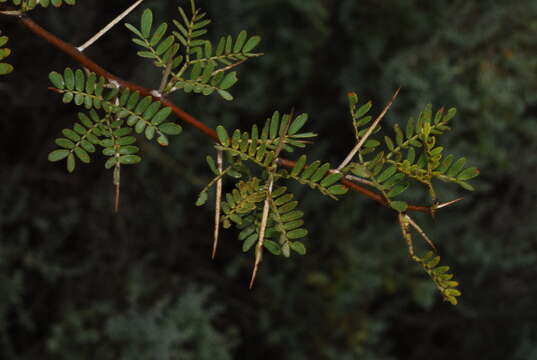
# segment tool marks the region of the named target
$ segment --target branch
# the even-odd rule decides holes
[[[136,91],[145,96],[152,96],[155,101],[159,101],[163,106],[170,107],[172,111],[178,118],[191,125],[217,143],[218,138],[215,130],[209,127],[192,116],[155,91],[125,80],[109,72],[97,64],[88,57],[71,45],[63,41],[40,26],[24,14],[17,14],[16,16],[21,23],[39,37],[45,40],[62,52],[68,55],[81,65],[91,71],[122,87],[127,88],[132,91]],[[386,200],[380,195],[346,179],[342,179],[341,183],[352,190],[368,197],[387,207],[390,207]],[[407,211],[414,211],[427,213],[431,213],[431,207],[421,206],[409,205]],[[278,161],[279,165],[290,168],[294,167],[295,162],[290,160],[280,158]]]

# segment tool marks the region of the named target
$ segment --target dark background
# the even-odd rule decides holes
[[[440,213],[436,220],[417,217],[438,245],[444,262],[452,267],[464,296],[456,308],[442,301],[429,279],[409,258],[392,212],[359,195],[350,194],[338,202],[299,187],[309,229],[307,257],[266,257],[253,292],[247,289],[253,258],[242,253],[234,230],[225,231],[216,261],[211,261],[212,207],[195,208],[196,195],[211,177],[203,158],[214,151],[209,140],[190,127],[166,149],[144,142],[143,163],[123,171],[121,213],[114,215],[112,178],[99,160],[68,175],[63,165],[46,161],[55,137],[77,118],[75,105],[63,105],[59,96],[47,90],[47,73],[78,65],[10,19],[0,18],[2,31],[9,36],[15,73],[0,78],[0,358],[5,359],[373,359],[377,360],[400,359],[537,359],[536,205],[537,3],[533,0],[507,1],[480,0],[448,1],[215,0],[198,2],[213,18],[211,38],[245,29],[264,38],[259,49],[267,55],[241,66],[232,104],[219,98],[179,94],[172,100],[210,126],[247,127],[261,122],[275,110],[288,111],[291,107],[310,114],[309,130],[320,133],[319,141],[308,150],[309,157],[339,162],[354,143],[344,94],[355,89],[364,101],[373,99],[377,114],[398,86],[403,90],[385,121],[405,121],[427,103],[459,109],[452,132],[441,140],[451,153],[469,158],[469,164],[481,169],[474,194],[441,183],[440,200],[450,200],[463,194],[465,201]],[[116,1],[80,1],[79,6],[33,11],[32,18],[68,42],[79,45],[132,2]],[[120,25],[87,51],[88,55],[111,72],[150,87],[158,87],[158,73],[147,60],[138,58],[129,32]],[[176,6],[187,2],[146,0],[159,22],[179,17]],[[127,19],[137,26],[140,9]]]

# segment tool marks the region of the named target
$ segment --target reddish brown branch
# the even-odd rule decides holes
[[[45,40],[64,53],[70,56],[81,65],[91,71],[111,81],[115,81],[120,86],[139,93],[144,96],[151,96],[165,106],[170,107],[175,115],[182,120],[188,123],[215,141],[217,141],[217,135],[215,131],[192,116],[180,108],[164,97],[156,96],[155,92],[139,85],[122,79],[104,69],[71,45],[63,41],[47,31],[25,15],[22,15],[17,17],[21,23],[39,37]],[[381,195],[348,180],[342,179],[341,183],[354,191],[362,194],[372,199],[385,206],[389,206],[387,202]],[[423,206],[419,206],[409,205],[408,210],[429,213],[431,212],[431,208]],[[295,162],[287,159],[279,159],[280,165],[291,168],[294,167]]]
[[[181,109],[165,98],[156,96],[152,91],[137,84],[126,81],[109,72],[94,62],[74,47],[58,38],[37,24],[27,16],[20,16],[19,19],[25,26],[37,35],[44,39],[57,48],[71,57],[80,64],[89,70],[111,81],[115,81],[120,86],[139,93],[144,96],[152,96],[155,100],[159,101],[164,105],[170,107],[175,115],[184,121],[190,124],[214,140],[216,140],[217,136],[215,131],[199,121],[195,118]]]

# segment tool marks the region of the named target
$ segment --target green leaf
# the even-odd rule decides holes
[[[242,51],[244,54],[249,53],[260,43],[261,39],[261,37],[257,36],[253,36],[247,41],[242,50]]]
[[[159,102],[155,101],[156,102],[151,103],[147,109],[146,109],[142,115],[143,118],[147,120],[150,120],[157,112],[160,108],[161,104]]]
[[[225,146],[229,146],[229,138],[228,134],[226,130],[223,126],[219,125],[218,125],[216,129],[217,135],[219,140],[221,144]]]
[[[291,249],[301,255],[305,255],[306,253],[306,249],[303,243],[299,241],[293,241],[295,242],[290,242],[290,245]]]
[[[140,162],[141,161],[141,157],[136,155],[124,155],[119,158],[119,162],[122,164],[128,165],[131,164],[136,164]]]
[[[318,168],[320,166],[321,162],[318,160],[316,160],[307,167],[303,172],[300,177],[305,180],[309,179]]]
[[[288,134],[291,136],[297,133],[304,125],[307,122],[308,118],[308,114],[303,113],[296,117],[289,127]]]
[[[115,166],[117,162],[117,158],[115,157],[110,157],[105,163],[105,168],[108,169],[109,169]]]
[[[290,239],[298,239],[307,236],[308,232],[307,230],[303,228],[299,228],[291,231],[287,233],[287,237]]]
[[[207,191],[201,191],[199,195],[196,202],[196,206],[200,206],[204,205],[207,201],[208,199],[208,195]]]
[[[447,174],[447,176],[451,177],[455,177],[462,169],[463,168],[466,161],[466,159],[464,158],[460,158],[454,163],[448,171]]]
[[[85,76],[81,69],[77,69],[75,72],[75,84],[76,90],[81,92],[84,91],[85,87]]]
[[[134,110],[134,113],[139,115],[143,113],[149,106],[152,102],[153,100],[151,96],[146,96],[138,103]]]
[[[402,201],[392,201],[391,203],[390,201],[390,206],[395,210],[399,212],[403,212],[407,210],[408,206],[408,205],[406,202]]]
[[[475,190],[473,186],[468,183],[467,183],[463,181],[458,181],[457,183],[462,187],[467,190],[469,191],[473,191]]]
[[[86,163],[90,163],[90,159],[91,161],[89,154],[83,149],[79,147],[78,147],[74,149],[74,152],[79,159],[83,162]]]
[[[226,74],[219,86],[221,90],[222,89],[225,90],[230,88],[238,81],[237,74],[236,72],[231,72],[227,74]]]
[[[217,91],[220,96],[225,100],[228,101],[232,101],[234,99],[232,95],[228,91],[220,89],[217,90]]]
[[[298,175],[302,170],[303,169],[307,159],[307,156],[302,154],[296,162],[291,172],[291,176],[298,176]]]
[[[397,169],[396,167],[392,165],[384,170],[379,176],[377,179],[378,182],[381,183],[385,182],[387,180],[391,177],[396,173]]]
[[[340,184],[336,185],[334,185],[327,189],[332,194],[337,196],[339,195],[343,195],[347,193],[349,189],[345,186]]]
[[[182,127],[176,123],[168,122],[163,124],[159,127],[159,130],[163,133],[167,135],[179,135],[182,131]]]
[[[75,76],[71,68],[70,69],[69,67],[64,70],[64,77],[65,85],[68,90],[74,90],[75,84]]]
[[[279,128],[280,126],[280,113],[277,111],[275,111],[272,116],[270,120],[270,130],[269,135],[270,139],[274,139],[277,137]]]
[[[330,164],[329,163],[325,163],[319,168],[317,170],[313,175],[310,180],[313,182],[317,182],[322,178],[323,178],[330,168]]]
[[[438,275],[443,274],[448,272],[450,268],[449,266],[442,266],[435,268],[432,272],[434,273],[432,274]]]
[[[354,116],[356,120],[357,119],[363,117],[371,108],[372,106],[372,102],[370,101],[360,107],[357,111]]]
[[[247,33],[244,29],[243,31],[241,31],[237,37],[233,50],[234,53],[237,53],[241,51],[241,49],[242,49],[247,37]]]
[[[136,146],[123,146],[119,149],[119,153],[122,155],[131,155],[135,154],[139,152],[139,148]]]
[[[219,172],[216,166],[216,164],[214,160],[211,156],[207,155],[206,158],[207,164],[208,162],[209,167],[211,170],[215,175],[219,175]]]
[[[242,248],[243,252],[247,252],[257,241],[258,239],[258,235],[255,233],[251,235],[244,241]]]
[[[339,173],[333,173],[331,174],[330,174],[323,179],[320,184],[323,187],[328,187],[334,184],[340,180],[343,176],[343,174]]]
[[[434,268],[439,264],[441,259],[440,258],[439,256],[436,256],[431,259],[431,260],[426,263],[426,265],[429,269],[433,269]],[[425,257],[423,260],[426,261]]]
[[[157,142],[162,146],[167,146],[169,145],[169,141],[167,137],[165,135],[161,135],[157,138]]]
[[[0,63],[0,75],[5,75],[11,73],[14,69],[12,65],[7,63]]]
[[[150,45],[154,47],[155,46],[159,43],[166,31],[168,26],[166,23],[161,23],[155,31],[150,41]]]
[[[391,198],[395,197],[406,191],[409,186],[409,183],[407,182],[404,183],[395,185],[387,194],[388,197]]]
[[[151,10],[150,9],[146,9],[143,13],[141,19],[141,33],[143,37],[147,39],[149,37],[153,20],[153,15]]]
[[[394,144],[392,140],[392,139],[387,136],[384,137],[384,138],[386,145],[389,151],[393,151],[395,148]]]
[[[59,149],[51,152],[48,156],[48,160],[52,162],[56,162],[61,160],[67,157],[70,153],[70,151],[68,150],[63,149]]]
[[[461,172],[457,177],[457,179],[461,181],[465,181],[476,177],[480,174],[479,169],[478,169],[474,167],[470,167],[472,168],[468,168]]]
[[[74,142],[73,142],[70,140],[63,138],[59,138],[55,140],[55,143],[59,146],[66,149],[73,149],[75,146]]]
[[[461,296],[461,292],[460,291],[456,289],[450,288],[445,290],[444,293],[449,296]]]
[[[49,75],[49,79],[54,86],[59,89],[64,89],[65,85],[62,75],[56,72],[51,72]]]
[[[158,125],[165,121],[170,114],[171,114],[172,110],[170,107],[165,107],[161,109],[152,117],[151,123],[155,125]]]
[[[68,157],[67,158],[67,168],[68,172],[72,173],[74,171],[76,163],[75,162],[75,157],[73,153],[69,153]]]
[[[175,39],[172,34],[165,39],[165,40],[160,43],[156,49],[156,53],[160,56],[170,49],[170,48],[173,44],[175,40]]]
[[[76,142],[80,140],[80,135],[79,135],[74,131],[70,129],[64,129],[63,131],[62,129],[62,134],[67,138],[71,140]]]
[[[302,211],[296,210],[285,214],[280,218],[282,222],[288,222],[302,218],[304,214]]]
[[[274,255],[280,255],[281,253],[280,245],[277,243],[273,241],[269,240],[264,240],[263,245],[266,249]]]
[[[8,41],[8,37],[6,36],[0,36],[0,47],[5,45]],[[0,2],[2,2],[1,0]]]

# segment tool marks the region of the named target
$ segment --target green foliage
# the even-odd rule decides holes
[[[385,197],[390,200],[406,191],[410,185],[409,180],[412,179],[427,186],[433,205],[437,202],[436,192],[432,179],[456,183],[468,191],[474,188],[467,181],[479,175],[479,170],[474,167],[463,169],[466,161],[464,157],[454,161],[454,155],[443,156],[444,147],[437,145],[437,137],[452,129],[448,125],[457,112],[453,107],[445,115],[443,108],[437,111],[433,119],[432,105],[427,105],[417,118],[409,118],[403,130],[399,124],[393,126],[394,137],[384,136],[385,150],[381,151],[376,150],[382,143],[374,139],[368,139],[358,156],[359,162],[351,164],[347,169],[355,175],[371,181],[374,187],[381,191]],[[367,127],[371,121],[371,116],[364,116],[371,107],[371,101],[357,108],[358,96],[353,92],[349,97],[351,112],[358,142],[367,131]],[[373,131],[378,133],[380,125]],[[372,153],[367,160],[364,156]]]
[[[302,155],[297,161],[295,165],[290,172],[283,170],[279,173],[283,178],[292,179],[302,184],[306,184],[311,188],[317,190],[323,194],[330,197],[335,200],[337,200],[337,196],[346,194],[349,189],[344,186],[337,183],[345,176],[343,174],[335,172],[331,172],[331,167],[329,163],[325,163],[321,165],[321,161],[315,161],[308,165],[306,165],[307,158],[306,155]]]
[[[234,41],[231,35],[222,37],[216,46],[210,41],[203,38],[207,31],[206,27],[212,22],[192,1],[190,18],[182,7],[177,8],[180,14],[181,21],[172,20],[177,30],[166,36],[168,28],[167,23],[160,23],[153,32],[153,12],[147,8],[142,14],[139,29],[130,24],[126,24],[127,28],[138,37],[131,40],[145,49],[137,53],[142,57],[152,59],[157,67],[165,68],[168,73],[164,79],[162,91],[166,94],[179,90],[189,93],[193,92],[207,96],[216,92],[225,100],[234,100],[229,90],[238,80],[236,71],[228,71],[250,58],[262,55],[253,51],[260,41],[260,37],[256,36],[248,37],[247,32],[242,30]]]
[[[432,201],[431,214],[438,208],[437,192],[433,184],[433,179],[456,183],[468,191],[474,189],[467,181],[479,175],[479,170],[474,167],[463,169],[466,162],[465,157],[454,161],[453,154],[443,158],[443,146],[437,146],[437,137],[450,130],[449,124],[457,112],[453,107],[445,115],[443,108],[437,111],[433,118],[432,105],[427,105],[417,118],[409,118],[403,130],[399,124],[393,126],[394,137],[384,136],[385,149],[381,150],[381,141],[369,138],[382,129],[378,123],[384,113],[372,123],[372,116],[366,115],[372,107],[371,101],[359,106],[359,99],[357,93],[351,92],[348,97],[357,144],[357,161],[342,169],[343,174],[353,174],[360,181],[378,190],[391,208],[398,213],[403,237],[407,243],[411,257],[421,264],[434,281],[441,294],[452,304],[456,304],[455,294],[461,295],[453,286],[447,286],[444,278],[445,266],[437,269],[428,262],[417,257],[414,253],[410,227],[414,228],[433,249],[434,244],[417,224],[406,214],[408,203],[402,200],[393,200],[409,189],[410,179],[425,185]]]
[[[48,6],[51,5],[57,8],[64,4],[71,5],[75,5],[77,0],[0,0],[0,4],[10,2],[19,9],[24,12],[29,11],[35,9],[39,5],[44,8],[50,7]]]
[[[3,48],[3,46],[5,46],[8,41],[8,37],[6,36],[0,36],[0,60],[2,60],[9,56],[11,53],[11,49],[7,48]],[[10,73],[14,70],[12,65],[8,63],[0,62],[0,75],[5,75]]]
[[[306,254],[306,249],[302,242],[296,240],[306,236],[309,232],[302,227],[304,223],[303,218],[304,212],[295,209],[298,205],[298,201],[292,200],[294,195],[286,192],[287,188],[283,186],[272,191],[270,201],[271,205],[270,214],[264,235],[264,240],[263,245],[268,251],[274,255],[283,255],[288,258],[291,253],[291,249],[302,255]],[[227,201],[222,204],[224,211],[223,223],[225,227],[230,227],[229,219],[233,220],[240,231],[238,237],[239,240],[243,242],[242,248],[244,252],[249,251],[260,240],[259,231],[261,220],[261,202],[265,200],[267,194],[258,185],[258,179],[251,180],[257,188],[248,198],[242,201],[246,204],[235,216],[229,206],[230,197],[226,196]],[[244,187],[244,183],[239,183],[236,187]]]
[[[65,129],[61,132],[65,137],[58,138],[54,141],[60,148],[49,153],[49,161],[55,162],[65,159],[67,160],[67,168],[69,172],[73,172],[75,168],[76,159],[85,163],[91,163],[91,154],[96,152],[97,147],[102,147],[102,154],[110,158],[105,162],[105,168],[119,167],[119,165],[135,164],[140,162],[141,158],[137,155],[139,148],[133,145],[136,141],[135,137],[131,135],[132,128],[123,126],[126,121],[120,120],[113,121],[109,115],[101,118],[95,110],[90,110],[89,116],[84,113],[78,113],[79,122],[75,123],[72,129]]]
[[[417,261],[423,268],[431,278],[442,295],[445,301],[447,301],[454,305],[458,303],[457,297],[461,295],[460,291],[456,289],[458,287],[459,283],[453,280],[453,274],[449,274],[449,266],[439,266],[440,260],[440,256],[436,256],[431,250],[421,258],[417,258]]]
[[[57,161],[67,158],[67,167],[70,172],[74,171],[75,158],[74,154],[82,161],[86,163],[90,162],[89,154],[95,151],[94,145],[103,146],[103,155],[114,156],[107,161],[106,165],[107,169],[120,164],[133,164],[139,162],[140,158],[134,154],[139,150],[131,146],[137,139],[132,136],[127,136],[134,130],[136,134],[144,134],[147,140],[151,140],[155,138],[160,145],[165,146],[169,143],[168,136],[181,134],[182,129],[180,125],[165,120],[171,113],[171,108],[162,106],[160,102],[155,100],[150,96],[141,97],[140,93],[115,87],[107,87],[106,80],[91,73],[86,76],[82,70],[78,69],[76,71],[66,68],[63,75],[52,71],[49,77],[57,92],[63,95],[63,102],[68,103],[72,102],[89,110],[90,117],[79,112],[80,123],[75,123],[73,129],[63,129],[64,138],[58,138],[55,143],[63,149],[53,151],[49,156],[49,161]],[[104,112],[104,116],[96,111]]]

